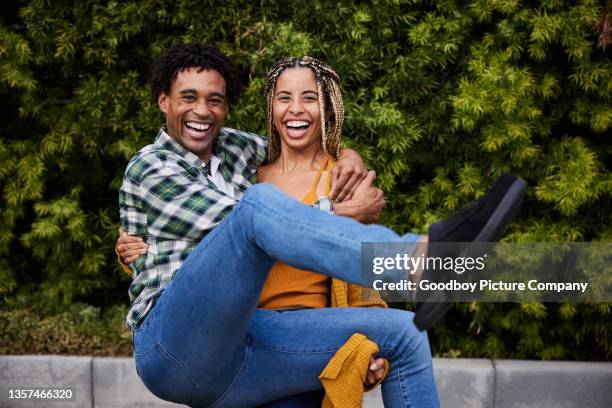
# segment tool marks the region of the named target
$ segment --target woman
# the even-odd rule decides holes
[[[272,184],[294,198],[306,204],[318,206],[322,209],[329,205],[330,171],[337,159],[341,136],[344,112],[337,74],[328,66],[312,57],[282,59],[273,66],[268,76],[266,89],[267,125],[269,136],[268,165],[259,168],[259,182]],[[306,271],[278,262],[272,268],[261,293],[258,308],[290,312],[299,310],[323,308],[331,306],[364,306],[387,307],[376,291],[366,289],[310,271]],[[119,256],[127,263],[133,262],[136,258],[146,252],[146,246],[139,237],[129,237],[122,234],[117,247]],[[372,385],[382,380],[386,369],[386,360],[372,356],[366,379],[366,385]],[[311,406],[320,396],[320,392],[286,398],[268,406]],[[349,216],[363,222],[375,222],[376,218],[356,212],[349,202],[334,204],[333,210],[335,214]],[[372,171],[354,191],[369,191],[379,198],[378,214],[383,204],[381,191],[371,187],[375,176]],[[402,397],[386,395],[385,401],[398,401]],[[436,402],[435,385],[429,401]],[[425,236],[421,241],[426,242]]]

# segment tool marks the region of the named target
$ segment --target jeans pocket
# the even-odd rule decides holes
[[[145,386],[154,394],[162,399],[173,402],[187,404],[191,401],[192,397],[198,388],[198,386],[181,362],[169,352],[157,341],[152,347],[143,353],[134,354],[137,371]]]

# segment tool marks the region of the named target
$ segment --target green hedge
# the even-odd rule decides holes
[[[9,310],[0,310],[0,324],[3,329],[0,338],[0,354],[61,354],[107,356],[128,356],[132,355],[131,340],[131,333],[124,328],[124,318],[128,308],[124,305],[111,307],[102,313],[100,309],[87,304],[75,303],[59,314],[45,316],[41,311],[30,308],[21,308]]]
[[[322,58],[339,71],[346,102],[345,144],[355,147],[375,170],[388,202],[382,222],[401,231],[425,231],[429,224],[483,193],[497,175],[506,170],[521,176],[530,184],[525,204],[506,239],[518,241],[612,241],[612,177],[609,172],[612,148],[608,132],[612,124],[612,67],[607,38],[599,33],[611,19],[611,6],[604,1],[543,1],[493,0],[453,1],[383,0],[370,2],[297,0],[283,4],[267,1],[214,2],[201,0],[61,1],[8,1],[0,18],[0,177],[2,222],[0,226],[0,291],[4,321],[18,320],[17,298],[35,305],[39,318],[63,315],[77,301],[103,310],[127,303],[126,290],[130,280],[116,266],[112,249],[118,224],[117,192],[125,165],[133,153],[151,141],[164,120],[151,100],[147,86],[148,66],[171,43],[195,41],[214,43],[237,60],[244,72],[245,95],[227,119],[230,127],[265,132],[263,93],[265,70],[280,56],[310,54]],[[430,334],[437,354],[555,359],[611,360],[610,304],[479,304],[459,306]]]

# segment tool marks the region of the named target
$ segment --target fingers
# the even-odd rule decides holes
[[[376,172],[373,170],[371,170],[366,173],[365,174],[363,178],[359,181],[357,186],[355,187],[354,191],[356,194],[360,194],[374,188],[373,185],[374,181],[376,178]]]
[[[350,198],[356,187],[360,186],[364,179],[369,176],[369,172],[353,172],[350,176],[343,174],[339,176],[333,192],[336,197],[331,199],[336,202],[342,202]],[[375,178],[375,172],[374,175]]]
[[[137,254],[133,255],[123,258],[125,264],[129,265],[137,260],[141,255],[140,254]]]
[[[128,234],[126,230],[121,227],[119,229],[119,237],[122,238],[128,236]]]
[[[383,379],[386,369],[387,364],[387,360],[383,358],[377,358],[371,357],[370,361],[370,365],[367,372],[366,377],[366,383],[369,385],[373,385]]]
[[[148,245],[143,242],[134,243],[122,244],[117,245],[117,251],[122,258],[128,256],[132,253],[137,253],[141,255],[147,253]]]
[[[363,184],[364,183],[368,186],[372,186],[376,178],[376,172],[375,170],[372,170],[368,171],[363,180]]]
[[[141,237],[137,236],[127,235],[127,232],[126,235],[120,236],[120,237],[117,242],[117,246],[119,251],[121,251],[121,247],[125,245],[133,245],[133,244],[144,245],[146,248],[146,245]],[[133,246],[132,247],[129,248],[133,248]]]
[[[332,201],[339,202],[343,202],[343,201],[348,199],[348,197],[351,193],[351,191],[353,187],[358,181],[355,180],[354,176],[351,176],[346,183],[342,189],[338,192],[336,198]]]
[[[341,202],[337,198],[338,194],[346,183],[349,177],[348,174],[341,173],[339,167],[335,166],[337,167],[332,168],[331,173],[331,181],[330,200],[337,202]]]
[[[147,244],[143,243],[132,243],[128,244],[121,244],[117,246],[117,252],[122,262],[128,265],[135,261],[141,256],[146,254],[148,248]]]

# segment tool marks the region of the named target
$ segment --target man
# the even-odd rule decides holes
[[[153,93],[166,117],[166,131],[160,131],[155,143],[140,150],[129,163],[120,192],[121,223],[129,234],[147,237],[148,253],[133,263],[134,279],[129,291],[133,302],[126,321],[133,331],[134,353],[138,372],[149,389],[161,398],[196,406],[256,406],[267,401],[320,388],[317,376],[337,350],[357,330],[380,345],[380,356],[389,359],[392,371],[382,388],[386,406],[438,406],[427,336],[415,326],[411,312],[394,310],[338,308],[304,310],[285,313],[256,309],[259,294],[272,264],[277,258],[299,268],[312,270],[357,284],[361,283],[360,262],[361,242],[415,242],[422,237],[410,234],[401,237],[384,227],[363,225],[344,217],[336,217],[303,205],[267,185],[249,186],[265,156],[265,144],[257,135],[221,128],[224,119],[238,95],[236,73],[230,61],[213,47],[193,44],[173,47],[155,64],[152,83]],[[435,225],[433,240],[448,241],[459,237],[467,241],[489,238],[492,220],[496,227],[508,222],[515,204],[499,212],[500,204],[516,202],[507,198],[514,184],[514,180],[497,188],[494,199],[484,200],[448,220]],[[380,196],[373,187],[352,200],[363,208],[375,208]],[[427,326],[442,313],[444,308],[423,307]],[[348,185],[358,182],[359,176],[350,176]]]

